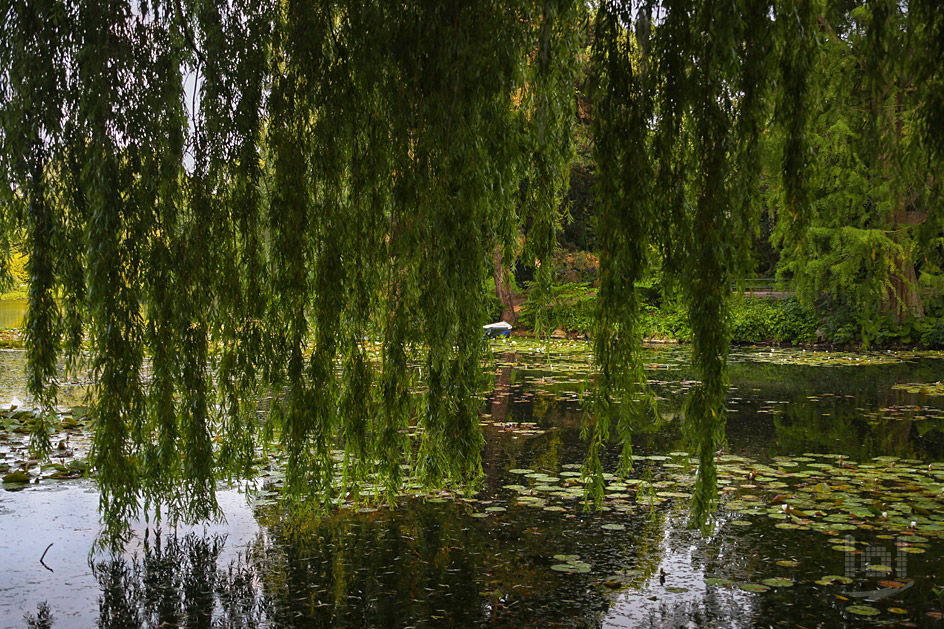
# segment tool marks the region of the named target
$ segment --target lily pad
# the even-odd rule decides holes
[[[778,577],[773,578],[769,578],[762,581],[763,584],[773,587],[792,587],[794,584],[792,580],[788,578]]]
[[[852,583],[853,579],[844,576],[836,575],[827,575],[816,581],[817,584],[824,585],[842,584],[845,585]]]
[[[719,578],[711,577],[709,578],[705,578],[704,581],[706,585],[720,587],[727,587],[735,585],[735,582],[729,579],[725,578]]]
[[[28,483],[31,478],[29,474],[25,472],[21,471],[15,471],[2,476],[2,483]]]
[[[875,616],[880,614],[880,610],[874,607],[866,605],[851,605],[853,606],[846,607],[845,610],[846,611],[853,614],[865,616]]]
[[[578,570],[574,565],[567,563],[557,564],[551,566],[552,570],[560,572],[577,572]]]
[[[891,573],[894,569],[890,566],[878,564],[870,565],[867,567],[871,571],[883,573]]]
[[[739,585],[739,588],[744,591],[754,593],[763,593],[769,591],[770,588],[766,585],[754,583],[744,583]]]

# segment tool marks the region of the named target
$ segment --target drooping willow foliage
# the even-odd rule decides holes
[[[630,439],[634,417],[651,409],[639,358],[638,301],[632,289],[657,259],[686,302],[692,333],[692,360],[700,381],[684,402],[685,423],[697,451],[698,469],[691,520],[700,527],[708,524],[717,497],[714,455],[724,442],[728,308],[732,288],[751,268],[751,240],[762,208],[760,189],[775,185],[780,195],[777,235],[792,255],[802,256],[811,220],[812,192],[808,183],[816,160],[809,134],[811,112],[816,108],[822,34],[833,33],[828,19],[837,12],[832,3],[800,0],[673,1],[646,0],[639,2],[601,2],[596,18],[593,45],[595,158],[600,178],[598,186],[601,277],[595,347],[599,372],[588,468],[598,476],[592,493],[601,497],[599,450],[615,423],[624,470],[631,460]],[[885,0],[865,2],[873,12],[904,12],[896,36],[907,40],[908,56],[897,60],[925,77],[916,99],[923,102],[924,140],[940,153],[944,114],[941,109],[941,19],[927,2],[914,2],[912,11]],[[888,66],[887,33],[873,32],[867,60],[880,69]],[[940,207],[930,225],[940,231]],[[874,21],[872,31],[892,26]],[[774,147],[774,155],[764,159],[763,152]],[[768,161],[776,164],[772,170],[762,170]]]
[[[487,281],[495,249],[511,250],[519,221],[529,221],[529,257],[542,262],[538,285],[547,285],[559,206],[569,166],[578,66],[591,59],[601,244],[600,311],[595,345],[600,374],[588,470],[599,474],[599,449],[614,421],[628,459],[631,417],[644,383],[639,362],[635,284],[655,256],[661,258],[690,305],[694,361],[702,382],[690,396],[685,410],[700,452],[695,521],[704,522],[715,497],[713,454],[723,439],[727,295],[746,266],[761,177],[757,145],[765,132],[783,135],[782,179],[793,241],[800,244],[808,217],[806,120],[819,5],[804,0],[601,3],[593,16],[586,4],[567,0],[269,1],[139,0],[0,0],[1,248],[22,240],[30,255],[30,307],[26,325],[29,389],[45,415],[55,406],[56,359],[87,357],[94,376],[94,460],[109,540],[120,539],[131,516],[163,505],[172,518],[201,519],[215,515],[215,480],[248,473],[260,444],[277,435],[287,455],[286,497],[294,504],[322,504],[338,492],[332,449],[344,448],[341,485],[354,491],[369,474],[377,474],[391,499],[402,485],[405,461],[428,486],[461,485],[481,474],[478,416]],[[920,0],[914,9],[929,56],[916,61],[928,85],[941,85],[941,19],[930,0]],[[924,110],[928,138],[942,126],[940,93]],[[41,453],[50,448],[44,420],[37,422],[32,446]],[[260,420],[258,400],[273,393],[272,410]],[[417,448],[407,436],[414,417],[420,436]],[[369,354],[372,340],[380,341],[380,357]]]
[[[42,1],[2,4],[4,238],[22,228],[30,255],[30,308],[26,326],[30,390],[46,415],[54,404],[57,355],[79,356],[85,332],[95,384],[94,463],[102,491],[101,514],[115,540],[139,509],[165,505],[173,518],[200,519],[215,515],[215,479],[248,472],[260,441],[277,434],[287,455],[286,495],[295,503],[319,504],[337,493],[333,448],[344,448],[343,485],[354,487],[370,473],[378,474],[391,497],[401,488],[403,463],[414,459],[407,433],[413,416],[422,435],[413,463],[419,477],[430,485],[458,485],[480,475],[481,340],[492,251],[513,242],[522,179],[532,177],[527,212],[548,233],[534,251],[549,258],[560,188],[568,167],[573,75],[584,16],[572,2],[440,2],[74,2]],[[267,391],[276,392],[274,406],[266,421],[257,420],[258,399]],[[50,448],[44,422],[39,421],[32,444],[40,453]],[[411,361],[419,357],[424,393],[415,398]],[[383,340],[378,370],[367,352],[372,339]]]
[[[795,185],[794,215],[801,221],[804,211],[802,178],[803,130],[806,52],[812,48],[810,3],[772,3],[762,0],[735,2],[655,2],[633,6],[604,2],[598,15],[595,48],[598,75],[597,164],[601,172],[601,285],[596,348],[600,371],[599,411],[591,448],[590,466],[600,469],[596,450],[608,437],[609,425],[615,421],[627,465],[633,415],[648,408],[631,402],[647,396],[638,353],[638,302],[632,290],[657,255],[685,298],[693,334],[692,359],[701,382],[689,393],[684,407],[687,425],[696,447],[699,464],[693,507],[693,521],[705,524],[716,499],[715,453],[724,441],[724,396],[726,392],[727,312],[731,286],[749,268],[751,237],[757,218],[760,175],[759,142],[770,123],[776,94],[771,88],[774,76],[792,88],[781,95],[782,120],[792,126],[792,145],[785,151],[784,174]]]

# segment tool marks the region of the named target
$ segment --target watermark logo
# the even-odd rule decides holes
[[[851,578],[861,575],[868,577],[875,577],[886,576],[893,573],[899,578],[907,575],[908,554],[905,549],[909,546],[907,537],[899,536],[893,541],[889,539],[889,545],[869,544],[859,549],[845,551],[845,576]],[[856,540],[848,535],[844,538],[847,546],[851,549],[856,548]]]

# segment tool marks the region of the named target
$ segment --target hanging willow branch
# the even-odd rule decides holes
[[[773,6],[765,1],[687,3],[668,1],[659,3],[604,2],[599,9],[593,52],[597,77],[595,155],[600,177],[601,282],[595,350],[600,369],[594,408],[596,412],[587,470],[594,476],[593,493],[600,496],[603,485],[598,451],[607,439],[610,424],[615,422],[623,448],[622,467],[629,467],[632,418],[651,409],[639,358],[638,308],[635,287],[659,252],[668,281],[681,287],[692,331],[692,361],[701,382],[689,393],[684,406],[685,421],[699,460],[692,515],[693,524],[706,527],[716,500],[715,452],[724,441],[724,404],[728,342],[727,316],[731,282],[739,279],[749,266],[751,238],[759,214],[760,141],[772,114],[765,79],[770,69]],[[800,181],[805,163],[801,139],[805,121],[794,108],[786,119],[797,140],[787,148],[793,152],[784,165],[792,181]],[[790,67],[791,88],[805,93],[807,66],[794,62]],[[795,212],[800,225],[806,201],[799,182],[794,188]],[[805,44],[810,34],[797,36],[791,28],[790,36]]]

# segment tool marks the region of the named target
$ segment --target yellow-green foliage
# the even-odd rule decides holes
[[[8,261],[8,270],[7,285],[0,283],[0,299],[21,299],[26,298],[29,277],[28,272],[28,264],[29,260],[26,254],[13,252]]]

